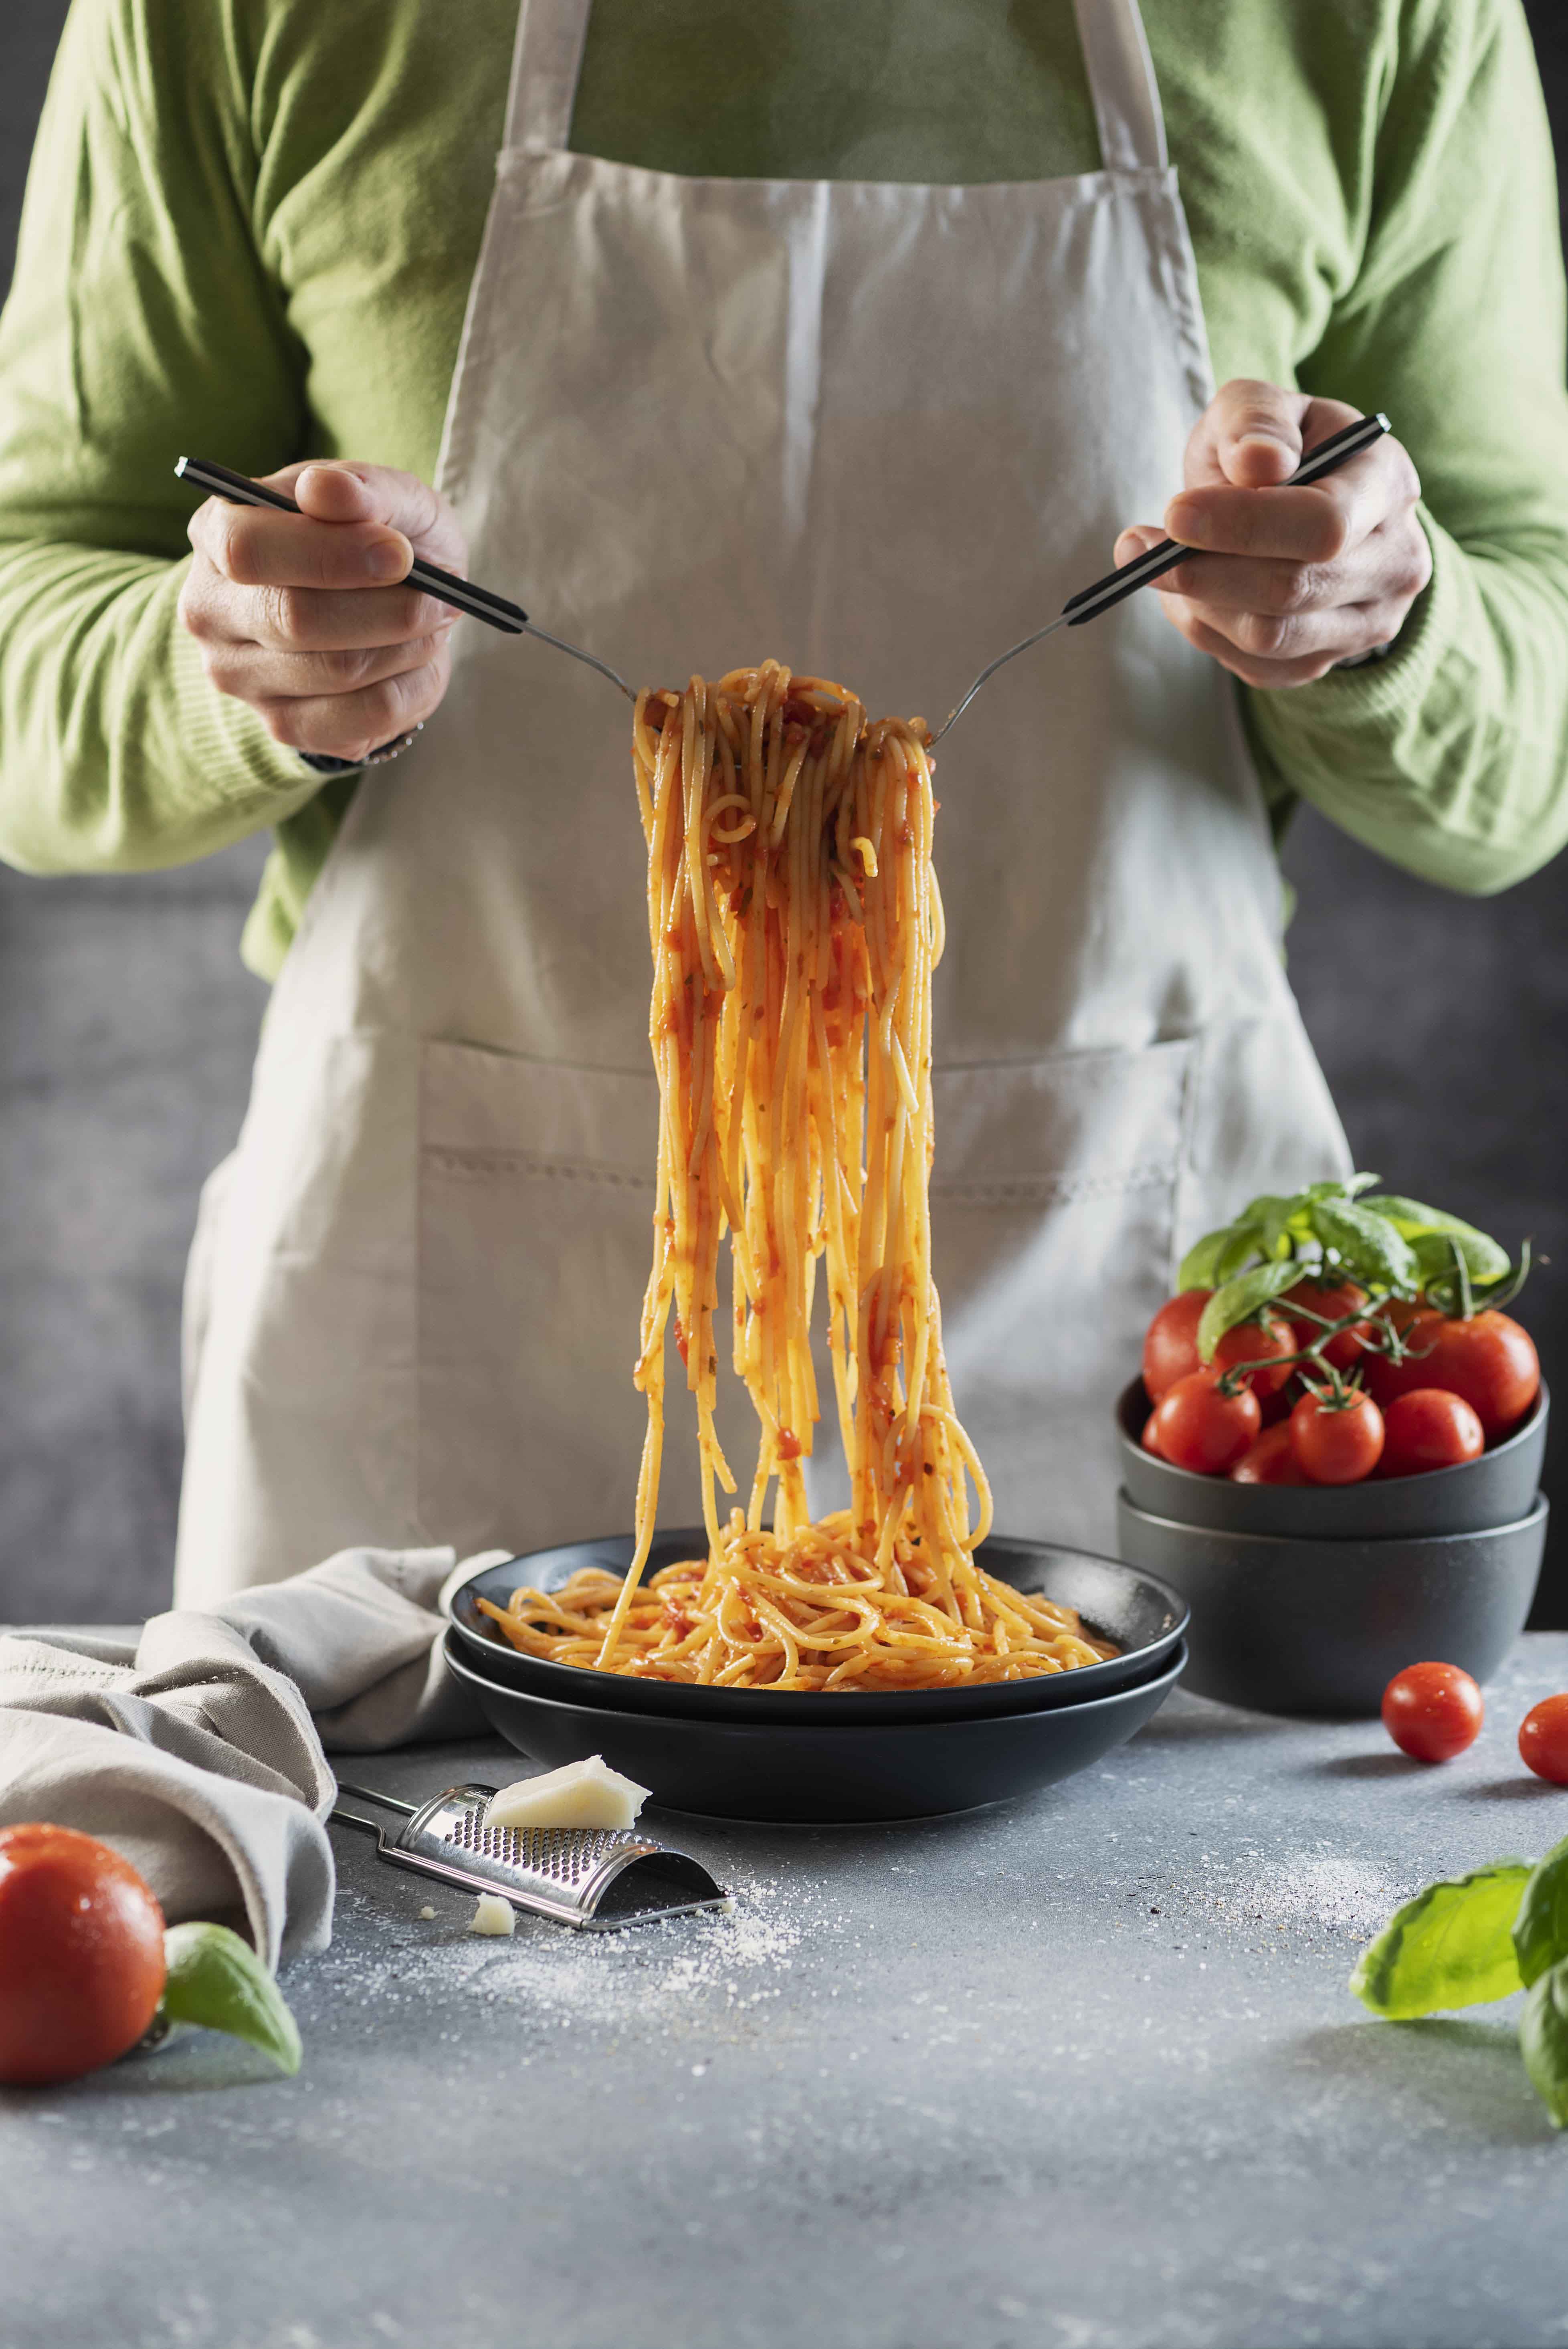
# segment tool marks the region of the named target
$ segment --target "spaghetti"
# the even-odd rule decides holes
[[[649,1031],[660,1099],[654,1263],[644,1301],[636,1381],[649,1404],[632,1562],[626,1578],[585,1569],[554,1594],[519,1589],[505,1610],[481,1601],[515,1648],[563,1662],[695,1684],[801,1690],[925,1688],[1012,1680],[1067,1670],[1116,1652],[1085,1632],[1075,1615],[989,1576],[973,1557],[992,1521],[986,1475],[952,1406],[930,1261],[931,978],[944,938],[931,854],[935,804],[922,721],[867,720],[859,701],[836,686],[767,663],[688,689],[638,697],[633,759],[649,855],[649,910],[654,975]],[[707,1555],[640,1579],[653,1537],[665,1421],[666,1337],[670,1326],[697,1413]],[[761,1424],[748,1505],[721,1519],[717,1490],[737,1491],[716,1430],[721,1243],[728,1231],[732,1255],[731,1352]],[[851,1494],[849,1509],[811,1523],[803,1470],[822,1410],[810,1334],[817,1287],[826,1288],[828,1355]]]

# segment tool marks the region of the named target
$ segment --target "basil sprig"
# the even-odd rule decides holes
[[[1403,1195],[1376,1194],[1376,1174],[1359,1172],[1347,1179],[1317,1182],[1291,1195],[1262,1195],[1251,1200],[1232,1223],[1199,1239],[1178,1271],[1178,1288],[1209,1288],[1212,1292],[1200,1320],[1197,1341],[1201,1360],[1210,1361],[1225,1333],[1303,1278],[1329,1285],[1354,1280],[1373,1297],[1415,1298],[1427,1291],[1447,1309],[1466,1312],[1512,1295],[1519,1278],[1500,1244],[1460,1219]]]
[[[1555,2127],[1568,2127],[1568,1837],[1535,1864],[1505,1857],[1456,1879],[1436,1881],[1401,1908],[1360,1956],[1349,1986],[1374,2013],[1387,2021],[1408,2021],[1445,2010],[1495,2001],[1526,1986],[1529,1993],[1520,2027],[1521,2048],[1527,2073]]]

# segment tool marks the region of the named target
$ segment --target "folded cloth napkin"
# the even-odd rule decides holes
[[[455,1561],[452,1549],[400,1551],[347,1549],[291,1580],[243,1592],[213,1611],[176,1610],[151,1619],[137,1638],[56,1631],[0,1636],[0,1826],[41,1819],[83,1830],[116,1847],[151,1884],[170,1922],[202,1917],[244,1929],[268,1963],[329,1942],[335,1877],[324,1821],[337,1793],[325,1749],[363,1752],[484,1731],[469,1692],[446,1671],[439,1643],[442,1587],[487,1560]]]

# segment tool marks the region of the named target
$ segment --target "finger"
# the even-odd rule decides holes
[[[1222,386],[1202,415],[1188,443],[1183,479],[1189,488],[1222,484],[1257,488],[1281,483],[1300,464],[1313,400],[1306,395],[1256,379],[1234,378]]]
[[[254,645],[219,644],[208,647],[203,660],[208,679],[220,690],[260,707],[273,701],[351,696],[368,687],[417,672],[443,657],[446,641],[445,632],[393,646],[304,654],[265,650]]]
[[[1259,491],[1220,485],[1180,492],[1164,517],[1168,534],[1182,543],[1204,551],[1320,564],[1333,563],[1355,547],[1392,514],[1413,505],[1420,489],[1412,464],[1401,445],[1386,439],[1316,484]]]
[[[1397,517],[1379,526],[1348,556],[1336,563],[1314,564],[1235,555],[1199,555],[1173,568],[1154,583],[1158,593],[1178,595],[1217,609],[1277,616],[1324,610],[1401,595],[1412,600],[1430,576],[1430,556],[1425,534],[1413,515]]]
[[[287,652],[363,650],[408,642],[452,627],[458,616],[449,605],[418,591],[402,586],[355,592],[303,587],[236,588],[198,556],[182,595],[182,616],[192,633],[203,642],[254,646]]]
[[[1298,686],[1320,678],[1339,663],[1393,641],[1403,622],[1407,604],[1384,601],[1340,607],[1335,613],[1281,620],[1262,616],[1216,614],[1182,598],[1167,598],[1162,607],[1183,636],[1249,685],[1270,688]]]
[[[315,697],[279,698],[258,705],[274,740],[293,749],[358,761],[430,716],[443,696],[450,664],[444,656],[408,673],[380,681],[353,693]]]
[[[308,516],[337,524],[356,523],[384,525],[414,543],[434,532],[444,517],[442,501],[431,486],[414,475],[375,465],[354,461],[330,462],[317,461],[296,468],[291,493]]]
[[[332,523],[269,509],[237,506],[214,497],[197,508],[187,528],[192,543],[223,578],[238,587],[286,586],[342,589],[389,584],[405,576],[413,556],[406,536],[372,520]]]

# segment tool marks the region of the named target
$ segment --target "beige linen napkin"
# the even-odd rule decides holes
[[[62,1631],[0,1636],[0,1826],[43,1819],[93,1834],[122,1851],[156,1892],[170,1923],[196,1917],[231,1923],[247,1933],[267,1963],[329,1942],[335,1878],[324,1822],[336,1792],[325,1749],[364,1752],[484,1730],[469,1693],[445,1671],[439,1647],[442,1585],[486,1561],[455,1563],[451,1548],[400,1552],[363,1548],[344,1551],[290,1580],[242,1592],[214,1611],[175,1610],[151,1619],[136,1640]]]

